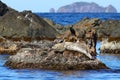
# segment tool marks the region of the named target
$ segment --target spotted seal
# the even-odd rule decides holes
[[[89,52],[88,53],[86,48],[81,46],[80,44],[72,42],[63,42],[65,43],[60,43],[56,44],[51,48],[58,51],[64,51],[66,48],[66,50],[70,50],[77,51],[84,54],[85,55],[89,58],[92,59],[93,58]]]

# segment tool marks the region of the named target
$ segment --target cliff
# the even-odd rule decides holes
[[[71,13],[75,12],[73,13],[84,12],[92,12],[90,13],[95,12],[99,12],[97,13],[101,12],[104,12],[109,13],[107,12],[115,13],[118,11],[111,5],[110,5],[106,7],[99,6],[98,4],[91,2],[93,3],[81,2],[75,2],[75,3],[63,6],[58,9],[57,12],[62,13],[66,13],[67,12]]]

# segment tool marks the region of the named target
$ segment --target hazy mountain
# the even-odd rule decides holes
[[[109,13],[107,12],[115,13],[118,11],[115,9],[116,8],[111,5],[106,6],[108,7],[103,7],[93,2],[92,3],[84,2],[75,2],[75,3],[63,6],[59,8],[56,12],[61,12],[59,13],[63,12],[61,13],[71,12],[69,13],[73,12],[71,13],[75,12],[75,13],[79,12],[83,13],[81,12],[92,12],[90,13],[95,12],[99,12],[97,13],[101,12],[105,12]]]

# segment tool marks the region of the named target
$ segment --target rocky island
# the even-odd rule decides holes
[[[56,10],[57,13],[83,13],[87,12],[92,13],[101,13],[99,12],[106,13],[115,13],[118,11],[115,9],[116,8],[111,5],[106,6],[108,7],[103,7],[93,2],[90,3],[86,2],[77,2],[63,6],[59,8],[57,9],[59,10]],[[55,11],[52,7],[50,10],[50,12],[54,12],[52,11],[56,12]]]
[[[5,66],[16,69],[21,69],[30,68],[34,69],[38,68],[39,69],[60,70],[76,70],[105,69],[109,69],[107,66],[96,58],[97,53],[96,52],[96,48],[97,40],[102,40],[104,36],[105,37],[107,36],[108,39],[112,41],[116,40],[117,37],[119,41],[119,34],[115,34],[115,33],[119,33],[119,31],[110,30],[112,29],[108,28],[116,25],[117,26],[113,28],[115,29],[119,29],[119,20],[118,22],[113,20],[105,21],[95,18],[93,19],[85,18],[79,22],[66,28],[61,28],[60,24],[58,29],[58,24],[52,24],[53,22],[46,19],[40,17],[30,11],[27,11],[19,12],[15,10],[10,8],[5,4],[0,1],[0,8],[2,8],[0,12],[1,16],[0,17],[0,53],[8,53],[8,54],[12,53],[13,55],[10,56],[4,65]],[[108,24],[110,23],[114,24],[112,25]],[[103,27],[107,26],[110,25],[109,27]],[[111,31],[110,32],[110,33],[107,32]]]

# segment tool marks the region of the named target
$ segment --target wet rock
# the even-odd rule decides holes
[[[15,54],[19,48],[18,49],[18,45],[13,42],[9,41],[4,41],[6,42],[1,42],[0,45],[0,54],[8,54],[6,53],[11,54]]]
[[[107,53],[112,54],[110,53],[115,54],[119,54],[120,52],[120,42],[116,41],[114,41],[108,42],[108,39],[105,39],[105,40],[101,42],[100,51],[102,53]]]
[[[55,42],[46,40],[36,41],[29,42],[21,41],[17,41],[19,42],[14,41],[6,40],[8,41],[1,42],[0,45],[0,54],[15,54],[20,50],[22,49],[20,48],[24,48],[27,49],[25,48],[36,49],[44,50],[48,50],[55,44],[53,43]]]
[[[60,70],[79,70],[94,69],[108,69],[108,67],[106,67],[106,65],[96,59],[97,60],[88,60],[90,59],[86,60],[88,59],[84,60],[81,60],[82,56],[81,57],[79,56],[74,55],[67,57],[64,56],[63,53],[57,52],[53,50],[49,51],[42,51],[38,49],[25,49],[20,51],[15,55],[11,56],[10,56],[8,60],[5,64],[5,66],[9,66],[11,68],[19,69],[30,68],[34,69],[36,68],[45,69]]]

